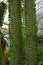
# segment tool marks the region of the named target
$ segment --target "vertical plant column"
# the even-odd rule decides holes
[[[10,20],[9,27],[10,41],[10,65],[24,65],[24,58],[23,53],[24,55],[23,50],[23,45],[22,32],[21,25],[22,27],[21,16],[21,0],[9,0],[9,15],[10,19],[9,17]]]
[[[36,8],[35,4],[35,0],[25,0],[25,20],[26,32],[26,53],[25,51],[26,55],[25,53],[26,57],[25,61],[26,59],[26,65],[38,65],[37,56],[37,42],[36,29],[36,15],[35,6]]]

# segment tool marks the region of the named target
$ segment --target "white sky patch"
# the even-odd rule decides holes
[[[37,3],[42,0],[36,0],[36,4]]]
[[[0,2],[4,1],[2,2],[7,3],[8,0],[0,0]]]
[[[4,22],[8,22],[9,24],[8,18],[9,12],[8,14],[8,10],[7,8],[6,13],[4,18]]]

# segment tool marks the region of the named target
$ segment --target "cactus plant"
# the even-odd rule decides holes
[[[29,65],[38,65],[38,63],[37,56],[38,58],[37,53],[37,38],[36,31],[37,33],[36,28],[36,15],[35,4],[35,0],[25,0],[25,22],[26,34],[26,55],[25,53],[26,57],[25,61],[26,60],[25,62],[27,62],[24,64]]]
[[[22,27],[21,16],[21,0],[9,0],[9,21],[10,19],[9,27],[10,41],[11,45],[10,43],[10,65],[24,65],[24,57],[23,54],[24,56],[23,50],[23,46],[24,42],[23,44],[22,34],[22,30],[21,25]]]

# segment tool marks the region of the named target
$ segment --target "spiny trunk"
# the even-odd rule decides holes
[[[35,0],[25,0],[25,19],[26,31],[26,65],[38,65],[38,64],[37,61],[38,63],[37,58],[37,43],[36,30],[36,17],[35,4]]]
[[[23,49],[23,45],[22,34],[21,25],[22,27],[21,16],[21,1],[19,0],[9,0],[9,12],[10,22],[9,26],[10,36],[10,42],[11,40],[10,44],[11,42],[10,48],[11,52],[10,50],[10,60],[11,58],[10,63],[12,65],[24,65],[24,58],[23,54],[24,56]]]

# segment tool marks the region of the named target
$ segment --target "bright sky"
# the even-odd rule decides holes
[[[7,8],[6,13],[4,18],[4,22],[5,22],[9,23],[8,18],[8,10]],[[8,30],[8,26],[7,25],[3,25],[3,28],[7,28]]]
[[[5,21],[9,22],[8,19],[8,10],[7,8],[4,20]]]
[[[36,3],[40,1],[42,0],[36,0]]]
[[[7,3],[8,0],[0,0],[0,2],[4,1],[4,3]]]

